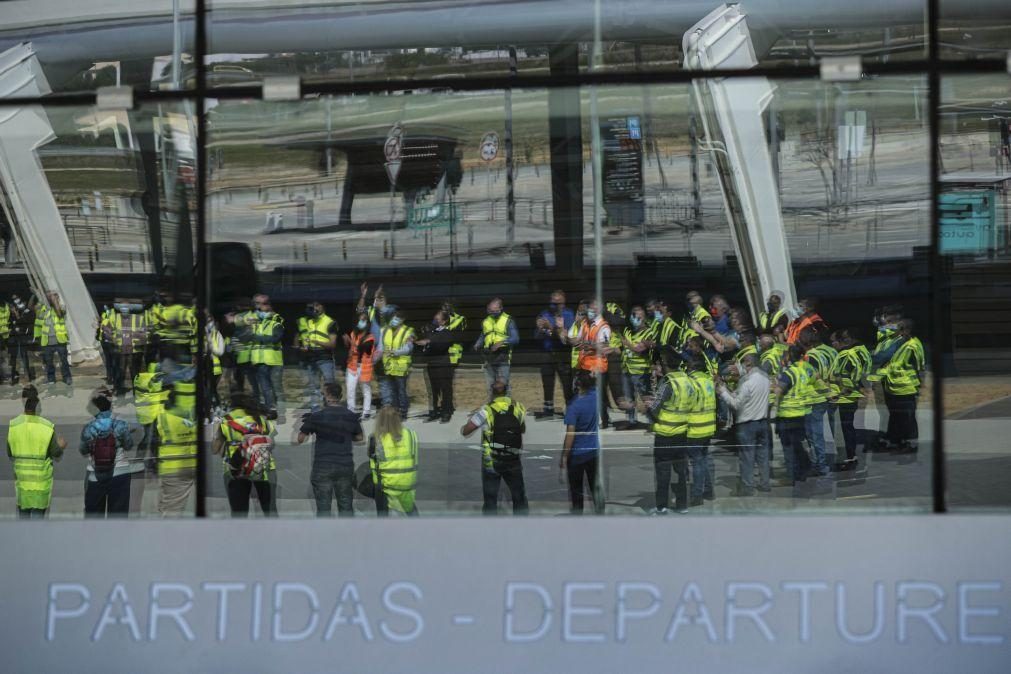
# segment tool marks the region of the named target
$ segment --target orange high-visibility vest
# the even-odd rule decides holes
[[[359,381],[366,383],[372,382],[373,362],[371,353],[363,358],[360,352],[360,348],[371,341],[374,345],[375,340],[373,335],[368,331],[358,334],[353,331],[350,334],[350,345],[347,363],[347,370],[356,372],[361,362],[361,370]]]
[[[803,330],[815,323],[824,323],[823,319],[816,313],[811,315],[802,317],[790,323],[785,332],[786,340],[788,344],[795,344]]]
[[[607,356],[594,350],[587,352],[580,351],[578,362],[578,368],[597,373],[607,372],[608,368]],[[580,337],[580,341],[587,342],[597,345],[597,337],[601,329],[609,325],[604,321],[590,323],[588,320],[583,326]],[[608,344],[601,345],[606,348]]]

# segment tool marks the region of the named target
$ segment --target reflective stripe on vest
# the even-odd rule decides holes
[[[373,480],[377,483],[381,482],[384,492],[401,492],[415,490],[417,483],[418,453],[418,443],[416,434],[412,429],[402,428],[400,439],[396,441],[389,432],[377,440],[375,457],[371,462]]]
[[[162,309],[158,315],[158,322],[155,329],[161,340],[176,345],[190,345],[195,336],[197,327],[195,308],[180,304],[173,304]]]
[[[462,315],[454,313],[449,315],[448,329],[452,332],[458,332],[466,329],[466,318]],[[450,363],[455,365],[461,360],[463,352],[463,344],[456,342],[451,345],[448,352]]]
[[[883,370],[883,384],[885,391],[893,395],[914,395],[918,392],[921,385],[919,374],[925,367],[925,358],[922,344],[918,338],[912,337],[900,346]]]
[[[297,325],[300,345],[305,348],[310,349],[325,349],[330,347],[330,339],[329,328],[335,322],[328,315],[324,314],[315,318],[299,317]]]
[[[762,311],[759,317],[758,326],[761,332],[771,333],[773,329],[782,319],[786,314],[785,310],[780,309],[772,314]]]
[[[623,369],[626,373],[638,375],[648,373],[651,363],[651,354],[649,349],[642,352],[637,352],[627,347],[623,347],[621,352]],[[635,332],[630,328],[625,328],[624,333],[625,339],[634,345],[638,345],[643,341],[649,341],[655,339],[655,330],[651,326]]]
[[[482,321],[483,346],[486,351],[494,344],[507,341],[508,337],[508,324],[510,320],[510,315],[504,312],[496,319],[489,315]],[[489,354],[493,356],[499,356],[505,348],[507,357],[511,358],[512,347],[507,344],[503,348]]]
[[[757,355],[758,351],[756,345],[751,344],[739,350],[734,356],[735,361],[740,364],[746,356],[751,355]]]
[[[53,471],[52,460],[47,455],[55,431],[52,423],[45,419],[36,415],[23,414],[14,418],[10,423],[8,434],[8,447],[12,455],[18,506],[22,508],[45,509],[49,507],[53,481]]]
[[[810,381],[814,374],[812,366],[805,361],[799,361],[788,366],[784,371],[790,381],[791,387],[783,396],[778,409],[778,418],[794,418],[803,417],[810,413],[809,391]]]
[[[283,366],[283,358],[281,341],[279,337],[277,341],[267,342],[254,342],[250,362],[255,365],[261,364],[271,366]],[[260,320],[253,329],[253,334],[262,337],[273,337],[274,328],[281,327],[283,332],[283,321],[279,315],[275,313]]]
[[[388,327],[384,329],[382,334],[383,350],[382,360],[385,374],[389,376],[405,376],[410,369],[412,361],[412,355],[408,354],[397,356],[392,353],[404,347],[415,332],[405,324],[396,328]]]
[[[716,434],[716,427],[717,407],[714,380],[707,372],[695,371],[689,375],[696,389],[695,403],[688,419],[687,438],[709,438]]]
[[[64,316],[59,316],[47,305],[43,305],[36,314],[35,327],[35,336],[39,341],[40,346],[49,346],[49,329],[47,325],[47,319],[52,318],[55,335],[57,344],[66,344],[68,341],[68,335]]]
[[[374,345],[375,339],[373,335],[369,332],[357,333],[353,331],[349,334],[350,342],[347,363],[347,369],[352,372],[358,372],[360,362],[361,368],[358,381],[366,383],[372,382],[373,362],[371,353],[364,357],[360,353],[360,349],[364,344],[371,343]]]
[[[175,411],[165,410],[159,416],[157,422],[157,429],[160,440],[158,451],[158,474],[163,475],[177,473],[187,469],[195,469],[197,464],[197,425],[193,419],[176,413],[183,410],[174,409]]]
[[[598,335],[603,328],[608,327],[606,321],[600,319],[592,324],[588,322],[584,324],[580,332],[580,341],[594,346],[589,350],[580,350],[578,358],[578,368],[601,374],[608,371],[607,355],[598,352]]]
[[[124,332],[130,336],[129,342],[136,352],[137,347],[142,347],[146,345],[147,341],[148,327],[147,316],[143,314],[129,314],[129,320],[124,331],[123,322],[123,314],[117,313],[110,318],[110,325],[113,331],[113,340],[117,347],[122,348],[124,343]]]
[[[133,386],[134,390],[136,414],[138,423],[145,425],[155,423],[162,410],[163,405],[168,395],[168,391],[164,390],[159,373],[154,369],[140,373],[134,378]]]
[[[2,303],[0,306],[0,338],[6,339],[10,335],[11,329],[11,324],[10,320],[11,316],[10,308],[7,303]]]
[[[695,404],[696,389],[690,377],[681,371],[667,373],[666,377],[672,389],[670,398],[663,403],[656,416],[653,426],[653,430],[655,434],[668,437],[687,434],[689,415]]]
[[[245,311],[236,315],[235,320],[235,325],[244,327],[237,327],[237,333],[230,338],[230,342],[237,366],[238,365],[250,364],[252,358],[253,344],[249,339],[249,332],[245,333],[246,340],[241,337],[242,331],[249,331],[246,322],[254,312],[250,311]]]
[[[173,383],[172,388],[174,395],[174,405],[181,410],[189,412],[195,410],[196,406],[196,382],[180,380]]]
[[[838,387],[833,387],[832,378],[838,354],[834,348],[825,344],[820,344],[807,352],[805,358],[812,366],[817,376],[812,379],[809,389],[810,405],[819,404],[828,400],[838,393]]]
[[[838,389],[838,403],[852,403],[864,397],[861,389],[870,367],[870,353],[862,344],[839,351],[833,375],[833,380]]]
[[[500,396],[484,407],[486,423],[482,435],[482,444],[483,454],[482,459],[483,467],[488,470],[494,470],[494,454],[492,444],[492,440],[494,436],[494,421],[496,412],[505,412],[512,405],[514,414],[522,425],[527,411],[522,404],[506,396]]]
[[[657,331],[659,345],[664,346],[668,345],[675,346],[680,346],[674,342],[680,338],[682,331],[681,326],[670,317],[666,317],[659,326],[654,325]]]
[[[569,341],[573,342],[577,341],[582,329],[583,322],[573,322],[568,331],[567,336]],[[576,369],[578,365],[580,353],[577,347],[573,346],[571,349],[570,365],[572,369]]]

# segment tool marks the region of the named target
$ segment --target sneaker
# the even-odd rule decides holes
[[[676,505],[675,508],[676,512],[680,514],[687,514],[689,509],[687,505],[683,504],[679,505]]]
[[[660,508],[654,507],[647,513],[651,516],[656,516],[667,515],[670,511],[665,507]]]
[[[444,424],[449,423],[453,420],[451,416],[444,416],[440,418],[440,423]]]
[[[440,413],[432,411],[428,413],[424,419],[424,423],[428,423],[436,421],[440,419]]]
[[[691,496],[689,506],[692,507],[700,506],[704,504],[704,497],[699,497]]]

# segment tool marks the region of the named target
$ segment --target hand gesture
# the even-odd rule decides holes
[[[368,290],[368,283],[367,281],[363,281],[360,287],[360,292],[363,299],[366,295]]]

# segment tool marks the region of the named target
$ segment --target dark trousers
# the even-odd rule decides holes
[[[571,354],[570,349],[561,350],[543,353],[540,371],[544,395],[543,411],[552,413],[554,409],[555,385],[555,378],[558,377],[566,405],[570,402],[574,394],[572,381]]]
[[[85,516],[90,517],[127,516],[129,511],[132,474],[124,474],[99,481],[86,481],[85,496]]]
[[[29,383],[35,378],[34,368],[32,367],[29,355],[30,349],[29,344],[24,344],[14,338],[7,341],[7,349],[8,353],[10,374],[12,383],[17,383],[19,379],[18,362],[20,360]]]
[[[274,384],[275,371],[279,371],[281,367],[262,364],[255,365],[254,392],[258,399],[269,411],[277,411],[277,397]]]
[[[918,424],[916,419],[917,399],[916,394],[908,395],[895,395],[885,392],[885,400],[889,415],[886,436],[890,443],[897,445],[908,444],[915,444],[918,439]]]
[[[117,381],[117,375],[118,359],[114,343],[102,340],[101,347],[103,355],[103,361],[105,368],[105,375],[106,383],[113,386]]]
[[[594,508],[595,514],[603,514],[605,507],[604,494],[598,479],[599,457],[595,456],[591,459],[581,461],[574,463],[570,460],[567,469],[571,507],[571,513],[576,514],[582,514],[584,507],[584,480],[589,489]]]
[[[131,354],[117,353],[117,364],[114,376],[114,381],[117,392],[127,390],[126,382],[131,382],[131,389],[133,379],[143,371],[143,353],[139,351]]]
[[[44,519],[48,509],[26,508],[17,507],[17,515],[18,519]]]
[[[342,517],[353,517],[353,493],[354,471],[352,466],[314,465],[310,475],[310,482],[313,490],[317,511],[317,517],[330,517],[332,500],[336,496],[338,515]]]
[[[855,426],[855,418],[858,407],[858,402],[836,403],[839,414],[841,428],[845,446],[846,456],[848,460],[854,459],[856,455],[857,439],[857,432]]]
[[[227,495],[231,511],[232,517],[247,517],[250,509],[250,497],[254,488],[263,514],[268,517],[277,515],[276,507],[273,499],[274,495],[273,485],[267,480],[235,479],[226,474],[225,478]]]
[[[444,418],[451,418],[454,408],[453,389],[454,367],[450,365],[428,365],[428,373],[432,396],[431,411],[438,413]]]
[[[686,508],[688,503],[689,455],[685,447],[686,439],[684,435],[670,436],[655,435],[654,442],[655,504],[658,509],[668,507],[670,501],[672,470],[678,475],[678,482],[675,486],[675,507],[680,510]]]
[[[802,481],[806,479],[811,470],[812,464],[809,456],[804,447],[804,441],[806,437],[805,424],[805,417],[797,417],[793,418],[777,418],[777,430],[782,444],[788,479],[794,481]]]
[[[510,492],[514,515],[526,515],[529,509],[526,494],[521,461],[517,459],[495,460],[493,470],[482,469],[483,506],[482,511],[484,515],[496,515],[498,510],[498,496],[501,484],[503,480]]]
[[[60,360],[61,375],[63,379],[64,383],[70,384],[72,380],[67,348],[67,344],[55,344],[42,347],[42,358],[45,366],[47,378],[50,383],[55,382],[56,371],[55,366],[55,358]]]

